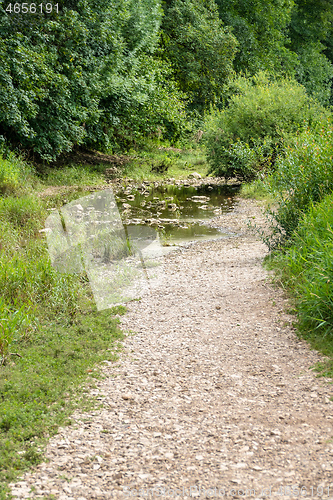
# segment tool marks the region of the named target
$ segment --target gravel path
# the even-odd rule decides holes
[[[93,392],[104,405],[100,411],[74,415],[75,425],[60,430],[47,447],[48,463],[42,464],[12,487],[14,498],[55,498],[61,500],[102,498],[214,498],[218,497],[239,498],[296,498],[301,487],[304,498],[327,498],[333,496],[332,460],[333,456],[332,386],[323,378],[316,378],[310,367],[322,358],[297,337],[291,323],[294,319],[285,312],[286,302],[281,291],[273,288],[261,263],[267,251],[264,245],[246,229],[246,221],[253,216],[260,222],[260,211],[253,201],[240,200],[235,212],[222,216],[217,222],[222,226],[242,232],[238,237],[196,244],[166,256],[166,280],[160,289],[128,305],[128,313],[121,319],[123,328],[128,334],[124,342],[124,352],[117,364],[105,363],[105,377]]]

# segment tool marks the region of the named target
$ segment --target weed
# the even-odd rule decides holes
[[[333,154],[333,144],[332,140],[333,128],[329,120],[325,120],[315,128],[307,129],[289,141],[285,156],[277,159],[275,172],[265,180],[265,185],[271,197],[275,202],[276,208],[267,210],[267,215],[271,223],[272,233],[266,241],[268,246],[272,249],[288,243],[299,222],[312,205],[318,203],[328,194],[332,192],[333,170],[332,158]]]

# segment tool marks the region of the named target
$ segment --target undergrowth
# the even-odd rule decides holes
[[[333,189],[333,144],[332,140],[333,132],[333,127],[330,119],[325,119],[315,127],[309,128],[289,139],[285,154],[277,159],[275,171],[264,180],[264,187],[274,201],[276,208],[269,210],[268,215],[275,223],[272,227],[272,233],[267,242],[271,249],[286,245],[296,229],[297,229],[299,222],[309,209],[312,203],[316,204],[322,200],[326,195],[331,193]]]

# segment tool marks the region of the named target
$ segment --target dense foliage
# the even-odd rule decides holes
[[[0,137],[47,160],[53,160],[63,152],[69,151],[77,144],[108,150],[124,149],[147,137],[158,136],[174,141],[193,127],[193,117],[199,118],[209,107],[225,103],[226,89],[235,72],[252,76],[263,70],[275,75],[293,77],[306,88],[308,93],[325,105],[330,102],[333,71],[332,21],[333,5],[329,0],[282,0],[274,1],[216,0],[117,0],[111,3],[105,0],[60,0],[58,12],[24,13],[6,9],[10,3],[0,0]]]
[[[333,70],[333,55],[332,48],[333,22],[333,3],[329,0],[297,0],[293,9],[289,26],[290,50],[297,54],[298,58],[298,62],[295,75],[298,81],[304,85],[309,93],[315,97],[324,104],[327,104],[331,98]]]
[[[162,27],[161,43],[163,57],[171,62],[176,77],[182,90],[187,93],[190,99],[191,107],[201,111],[218,101],[221,96],[223,86],[233,74],[233,68],[232,64],[236,49],[237,41],[227,28],[223,28],[218,13],[217,6],[213,0],[174,0],[165,3]]]
[[[170,126],[175,134],[179,129],[184,106],[181,100],[182,95],[170,78],[170,69],[152,56],[157,47],[159,30],[162,13],[159,3],[154,0],[119,0],[115,2],[82,0],[73,2],[71,8],[64,2],[59,2],[59,14],[9,14],[4,11],[5,2],[0,1],[0,132],[8,139],[20,144],[25,148],[31,148],[42,157],[50,160],[56,158],[61,152],[71,150],[74,144],[93,144],[106,148],[116,141],[113,137],[118,133],[135,137],[141,133],[155,131],[157,126]]]
[[[207,145],[207,154],[213,172],[226,178],[237,177],[244,180],[251,180],[260,172],[266,171],[274,166],[275,160],[283,145],[283,136],[287,133],[295,133],[299,130],[319,120],[324,108],[309,98],[304,87],[291,79],[270,79],[266,73],[260,73],[252,78],[239,77],[233,83],[232,88],[234,92],[229,99],[228,105],[224,110],[214,112],[207,116],[206,125],[205,141]]]
[[[331,91],[333,72],[332,34],[333,4],[330,0],[285,0],[271,1],[256,0],[249,2],[245,0],[215,0],[218,5],[221,18],[226,25],[231,26],[240,46],[238,53],[235,59],[235,69],[251,75],[263,70],[282,75],[295,77],[299,83],[303,84],[309,93],[325,104],[329,102]]]
[[[291,19],[291,13],[294,6],[294,0],[255,0],[250,2],[246,0],[216,0],[219,9],[220,17],[224,24],[232,27],[235,35],[240,45],[235,60],[235,68],[237,72],[247,72],[252,75],[262,70],[274,72],[291,73],[296,61],[296,56],[286,46],[288,42],[287,29]]]

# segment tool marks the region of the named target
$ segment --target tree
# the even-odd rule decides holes
[[[170,68],[153,57],[157,49],[162,12],[160,4],[157,0],[83,0],[59,1],[59,12],[31,14],[6,13],[4,0],[0,1],[0,133],[12,141],[32,150],[47,160],[53,160],[62,152],[71,150],[75,144],[87,144],[102,148],[112,147],[116,135],[131,130],[134,138],[160,125],[173,123],[175,130],[178,126],[183,112],[183,96],[171,79]],[[144,120],[142,115],[152,110],[149,120]],[[159,98],[159,106],[151,106]]]
[[[287,29],[290,22],[294,0],[216,0],[220,18],[226,26],[232,26],[233,32],[239,43],[239,49],[235,58],[234,67],[236,71],[252,75],[262,70],[287,75],[291,75],[297,61],[295,56],[286,46],[287,40]]]
[[[219,8],[219,14],[222,21],[233,28],[233,32],[239,43],[239,49],[234,62],[235,71],[253,75],[262,69],[274,74],[294,77],[306,88],[310,95],[315,96],[322,104],[327,104],[330,97],[333,72],[332,28],[333,24],[333,3],[329,0],[216,0]]]
[[[165,60],[170,61],[175,77],[181,88],[190,98],[191,107],[201,112],[217,101],[221,94],[223,84],[228,80],[233,73],[232,63],[236,51],[237,41],[228,28],[224,28],[219,18],[216,3],[212,0],[171,0],[163,3],[164,16],[162,23],[161,46],[161,57]]]
[[[331,91],[333,72],[333,53],[332,49],[333,21],[333,5],[331,1],[327,0],[297,0],[295,7],[292,12],[291,21],[289,29],[290,43],[290,49],[298,55],[298,63],[296,67],[296,79],[307,88],[308,92],[324,104],[328,103],[331,95]]]

